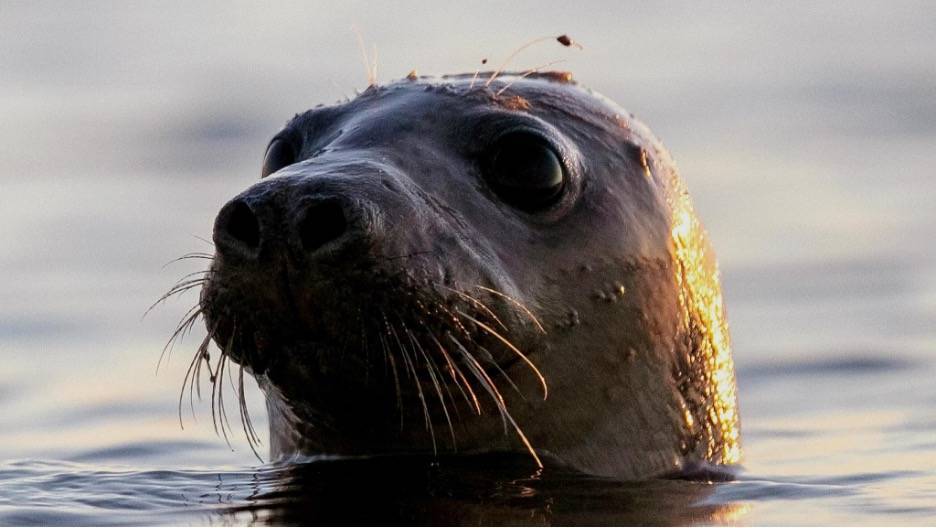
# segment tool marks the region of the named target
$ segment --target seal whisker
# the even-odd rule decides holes
[[[411,370],[410,367],[411,360],[396,331],[395,327],[391,325],[389,329],[404,362],[404,366],[406,367],[405,372],[407,375],[407,379],[412,380],[415,375],[415,371]]]
[[[219,357],[217,361],[217,365],[213,372],[210,372],[209,380],[211,384],[211,408],[212,422],[216,436],[219,433],[218,423],[223,407],[221,407],[223,403],[222,396],[219,392],[219,388],[223,389],[221,374],[227,355],[225,351],[231,344],[234,334],[233,331],[224,349],[220,349]],[[225,432],[223,420],[221,422],[221,432],[228,447],[232,447]]]
[[[195,323],[197,319],[202,313],[202,309],[200,304],[196,304],[186,312],[180,320],[177,326],[164,346],[157,361],[156,371],[156,375],[158,375],[161,364],[165,356],[167,363],[168,363],[172,350],[177,339],[181,339],[192,327]]]
[[[438,308],[445,313],[449,317],[452,324],[456,328],[463,334],[470,337],[471,333],[465,326],[456,314],[443,305],[439,303]]]
[[[502,298],[519,308],[525,315],[527,315],[540,331],[541,333],[545,334],[547,333],[545,329],[538,319],[529,308],[518,300],[504,293],[481,285],[475,285],[475,287],[482,290]]]
[[[477,346],[480,346],[472,339],[472,333],[463,323],[456,313],[454,313],[441,304],[437,306],[450,317],[453,324],[457,329],[461,331],[464,336]],[[457,342],[463,353],[467,353],[476,364],[480,367],[480,365],[465,347],[459,342]],[[490,379],[487,374],[482,367],[480,371],[484,374],[485,378]],[[498,390],[494,384],[493,388],[498,394],[500,394]],[[509,381],[509,377],[504,374],[508,379]],[[512,380],[510,380],[512,385],[513,385]],[[461,312],[456,309],[460,314]],[[493,386],[493,381],[491,381],[491,382]],[[505,425],[506,428],[506,422]]]
[[[427,350],[426,353],[430,360],[433,368],[437,374],[439,383],[444,389],[452,406],[453,411],[455,415],[455,421],[460,423],[462,419],[458,404],[458,400],[451,391],[450,384],[443,379],[444,377],[442,373],[443,369],[436,360],[431,350]],[[449,374],[456,386],[465,398],[470,408],[472,402],[466,398],[467,396],[459,385],[458,380],[448,368],[444,368]]]
[[[217,374],[211,378],[211,385],[212,389],[211,398],[211,404],[212,418],[215,434],[219,435],[219,427],[218,422],[220,422],[220,432],[228,447],[232,448],[224,427],[223,410],[223,401],[221,393],[223,389],[223,383],[219,382]],[[226,361],[226,356],[220,353],[217,362],[216,372],[220,373],[223,368]]]
[[[523,361],[524,361],[537,376],[542,387],[544,401],[548,396],[548,386],[545,378],[541,372],[531,360],[511,342],[489,326],[458,309],[459,314],[473,322],[488,333],[499,340],[513,352]]]
[[[461,416],[458,407],[458,403],[451,390],[449,384],[443,378],[442,371],[431,350],[425,350],[430,347],[424,347],[417,340],[417,345],[419,345],[420,349],[428,360],[431,368],[436,373],[438,383],[445,391],[452,406],[457,421],[461,421]],[[458,381],[451,371],[449,371],[451,377],[456,386],[462,393],[469,405],[471,404],[464,392],[462,388],[458,385]],[[419,324],[428,329],[426,323],[420,319]],[[434,339],[430,332],[425,333]],[[443,355],[447,355],[443,349]]]
[[[237,391],[242,428],[248,441],[248,445],[257,459],[262,463],[264,463],[263,459],[259,454],[256,447],[262,444],[260,439],[253,426],[246,401],[244,379],[244,369],[243,365],[239,365],[238,380],[238,387]]]
[[[207,280],[206,276],[201,278],[193,279],[186,281],[180,281],[178,282],[146,309],[142,317],[144,318],[154,309],[163,302],[174,295],[182,293],[191,289],[205,284]]]
[[[506,418],[502,412],[505,408],[504,399],[496,385],[481,365],[460,341],[448,331],[445,336],[452,341],[465,360],[466,364],[471,372],[482,387],[487,391],[494,401],[496,407],[501,413],[501,417],[505,431],[507,430]]]
[[[393,377],[397,408],[400,418],[400,430],[404,430],[404,416],[402,404],[402,396],[398,372],[394,356],[387,343],[383,333],[378,335],[385,357],[388,361],[392,372]],[[389,323],[386,318],[386,315],[382,312],[385,330],[389,335]]]
[[[421,403],[423,413],[425,429],[430,433],[433,447],[433,453],[437,452],[435,436],[431,418],[420,378],[415,368],[415,364],[411,355],[399,338],[395,328],[391,325],[391,330],[401,353],[403,360],[411,379],[415,385],[417,390],[417,395]]]
[[[198,235],[192,235],[195,239],[205,243],[213,248],[215,247],[215,246],[212,240],[210,240]]]
[[[504,399],[482,367],[477,361],[451,333],[447,333],[447,337],[451,338],[467,360],[469,365],[474,365],[473,371],[477,374],[482,375],[485,381],[482,385],[491,395],[497,406],[506,431],[506,422],[509,422],[539,468],[543,468],[543,464],[534,449],[532,445],[518,424],[507,409]]]
[[[465,292],[440,284],[441,287],[450,291],[467,300],[482,310],[498,324],[502,328],[509,333],[508,327],[498,318],[494,312],[481,301]]]
[[[473,340],[471,341],[481,353],[482,358],[494,368],[506,381],[511,387],[521,398],[525,400],[525,397],[516,384],[497,362],[494,358],[490,351]]]
[[[198,398],[201,399],[200,380],[201,378],[200,373],[203,364],[208,369],[209,379],[214,378],[214,372],[211,365],[210,359],[210,355],[208,351],[208,345],[205,345],[201,351],[201,360],[196,366],[195,374],[196,376],[195,386]]]
[[[188,273],[182,276],[177,283],[177,284],[183,281],[192,277],[199,276],[204,277],[210,273],[210,269],[206,269],[204,270],[200,270]]]
[[[468,404],[475,409],[478,415],[482,414],[481,408],[476,395],[472,389],[470,384],[459,367],[455,364],[450,355],[434,335],[429,336],[437,346],[447,363],[448,367],[448,371]],[[464,388],[462,385],[464,382]]]
[[[195,354],[187,370],[183,380],[178,403],[178,412],[180,427],[184,429],[182,414],[182,402],[184,397],[186,385],[189,384],[189,392],[191,396],[191,390],[190,379],[197,375],[197,365],[200,364],[204,351],[210,342],[213,332],[213,330],[206,334],[206,336],[197,349]],[[191,401],[193,418],[194,418],[194,403]]]
[[[224,352],[226,359],[223,371],[223,373],[219,375],[223,378],[225,373],[232,393],[237,397],[237,387],[235,386],[231,371],[231,364],[233,360],[230,353],[233,348],[233,344],[235,333],[233,333],[229,342],[230,346]],[[228,430],[233,437],[233,429],[230,425],[230,422],[227,417],[227,414],[222,401],[221,410],[223,415],[224,415]],[[240,407],[238,407],[238,411],[240,412]],[[223,386],[223,382],[219,381],[220,382]],[[222,387],[219,391],[224,389]]]
[[[227,444],[233,450],[226,433],[225,429],[233,434],[233,429],[231,428],[223,397],[224,388],[223,381],[225,371],[230,371],[229,367],[230,355],[229,357],[230,346],[233,341],[233,333],[228,347],[222,354],[222,361],[216,382],[218,389],[219,420],[223,435]]]
[[[430,379],[434,387],[450,432],[453,449],[457,452],[457,444],[451,418],[449,414],[441,388],[435,372],[434,364],[430,359],[423,348],[418,342],[413,334],[409,329],[405,329],[414,350],[418,350],[424,359]],[[450,392],[448,397],[452,398]],[[432,444],[436,445],[434,439]]]
[[[200,353],[199,360],[196,364],[193,378],[190,382],[189,392],[190,396],[190,407],[193,418],[195,418],[193,387],[194,387],[200,402],[202,397],[200,388],[201,374],[201,369],[203,365],[208,369],[209,374],[209,378],[213,376],[208,349],[210,345],[210,340],[203,344],[199,351]]]
[[[214,260],[214,255],[208,253],[198,252],[191,252],[171,260],[165,263],[162,267],[164,269],[170,265],[184,260],[198,259],[209,260]]]

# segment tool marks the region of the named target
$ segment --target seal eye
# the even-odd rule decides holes
[[[558,155],[546,139],[537,134],[525,131],[505,133],[496,143],[492,151],[487,178],[489,184],[505,202],[523,211],[532,212],[552,205],[561,197],[566,179],[563,165]]]
[[[296,155],[293,147],[288,140],[278,138],[273,140],[267,148],[260,177],[263,178],[295,162]]]

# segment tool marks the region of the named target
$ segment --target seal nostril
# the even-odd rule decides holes
[[[230,236],[242,242],[250,249],[255,249],[259,246],[260,240],[259,224],[256,217],[249,207],[243,202],[240,201],[235,203],[227,219],[225,229]]]
[[[298,225],[299,235],[303,246],[306,251],[314,251],[329,242],[341,236],[347,228],[347,223],[342,206],[337,200],[326,200],[312,205],[308,207]]]

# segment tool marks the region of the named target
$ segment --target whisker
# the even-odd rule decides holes
[[[161,364],[165,355],[168,364],[175,341],[185,335],[186,332],[191,329],[197,319],[201,314],[201,308],[199,304],[196,304],[183,315],[178,324],[175,331],[171,335],[164,346],[157,362],[156,371],[156,375],[158,375]]]
[[[207,368],[209,376],[209,380],[215,376],[211,366],[210,359],[210,355],[208,351],[208,345],[206,344],[202,351],[201,361],[196,366],[196,375],[197,381],[195,382],[195,386],[199,400],[201,399],[200,380],[201,379],[200,372],[203,365]]]
[[[478,299],[460,290],[454,289],[440,283],[441,287],[450,291],[462,297],[478,307],[490,317],[502,328],[509,333],[508,327],[498,318],[494,312]]]
[[[147,308],[142,317],[145,318],[153,309],[166,300],[174,295],[179,294],[201,285],[208,281],[206,278],[198,278],[178,283]]]
[[[404,416],[402,404],[402,397],[398,372],[395,359],[393,354],[390,350],[382,333],[379,336],[380,341],[385,357],[388,361],[393,375],[397,409],[400,416],[400,430],[403,431],[404,427]]]
[[[215,246],[214,245],[213,241],[207,239],[201,236],[197,235],[192,235],[193,237],[194,238],[205,243],[213,248]]]
[[[222,354],[224,358],[221,370],[218,374],[218,378],[217,383],[220,385],[218,390],[220,414],[223,420],[222,425],[222,432],[226,424],[228,432],[233,436],[233,430],[230,425],[230,421],[224,404],[223,395],[223,377],[226,370],[230,386],[234,390],[234,386],[230,372],[231,352],[233,348],[233,344],[236,334],[236,322],[232,327],[232,332],[225,349]]]
[[[248,441],[248,445],[257,459],[262,463],[265,462],[256,449],[262,443],[253,426],[246,401],[244,381],[244,369],[243,365],[239,365],[238,382],[238,388],[237,390],[242,428]]]
[[[480,285],[475,285],[476,288],[483,290],[500,297],[515,305],[517,307],[527,315],[541,332],[545,334],[546,330],[537,318],[524,304],[510,296],[496,290]]]
[[[470,407],[471,403],[463,389],[458,383],[458,379],[448,367],[448,365],[443,369],[439,364],[431,351],[427,350],[426,353],[429,358],[433,368],[438,375],[439,383],[444,389],[454,412],[456,421],[461,422],[461,414],[459,410],[458,401],[451,391],[449,384],[443,380],[442,370],[445,370],[449,375],[457,388],[461,393]]]
[[[189,384],[189,392],[191,397],[191,389],[190,380],[197,375],[197,366],[201,361],[205,350],[210,342],[214,329],[207,333],[205,338],[196,350],[196,352],[187,370],[183,380],[178,403],[178,414],[180,426],[184,431],[184,425],[182,415],[182,402],[184,397],[186,385]],[[191,402],[193,418],[194,416],[194,403]]]
[[[219,412],[218,412],[221,431],[225,441],[229,448],[233,449],[230,443],[227,431],[232,431],[230,427],[230,422],[225,408],[223,396],[224,389],[223,380],[225,370],[229,360],[229,354],[235,334],[233,332],[225,349],[221,354],[217,375],[214,381],[214,386],[217,387],[217,398]]]
[[[433,446],[433,452],[437,453],[434,431],[428,407],[423,391],[421,381],[416,371],[414,362],[408,351],[399,338],[395,328],[391,325],[391,331],[396,341],[407,369],[411,376],[409,377],[414,383],[417,389],[417,394],[422,406],[425,428],[430,433]]]
[[[511,387],[521,398],[525,400],[525,397],[516,384],[512,379],[496,361],[489,350],[473,341],[472,342],[482,354],[481,353],[482,358],[494,368],[500,376],[504,378]]]
[[[453,361],[451,357],[443,346],[433,334],[429,336],[437,346],[446,361],[448,365],[450,375],[456,383],[456,387],[459,389],[469,405],[475,408],[478,415],[482,414],[481,408],[476,395],[461,370]],[[464,384],[464,389],[462,386],[462,381]],[[468,395],[470,393],[470,400]],[[466,393],[465,388],[468,392]]]
[[[224,357],[223,351],[219,355],[215,372],[212,373],[209,365],[209,380],[211,384],[211,393],[210,398],[212,422],[216,436],[219,434],[218,430],[215,401],[215,393],[218,385],[217,380],[217,374],[220,370]]]
[[[431,350],[425,350],[430,347],[424,347],[417,340],[417,343],[425,356],[427,357],[432,368],[437,375],[439,384],[443,387],[454,411],[456,420],[460,422],[461,418],[457,401],[453,394],[448,384],[443,379],[442,370],[435,358]],[[471,403],[463,389],[459,385],[457,379],[452,371],[447,368],[446,369],[456,386],[461,392],[466,401],[470,407]],[[447,354],[444,350],[442,350],[443,357],[448,363]],[[428,326],[423,320],[417,321],[424,327]],[[427,334],[435,340],[431,333],[427,331]]]
[[[502,421],[509,421],[514,430],[540,469],[544,467],[539,457],[535,451],[532,445],[520,427],[507,409],[503,398],[489,377],[475,359],[451,333],[447,333],[447,336],[454,341],[459,349],[464,355],[470,365],[474,365],[476,374],[480,373],[487,382],[481,384],[491,395],[498,407]]]
[[[531,360],[522,352],[508,340],[489,326],[479,321],[473,317],[459,310],[458,313],[467,319],[473,322],[481,328],[499,340],[512,351],[522,360],[523,360],[538,377],[543,390],[543,400],[547,399],[548,395],[548,387],[545,378],[541,372]]]
[[[507,426],[506,419],[503,415],[502,410],[506,408],[504,400],[499,390],[483,368],[466,348],[450,333],[445,334],[455,345],[466,361],[466,364],[481,386],[487,391],[494,401],[496,406],[501,413],[501,418],[506,432]]]
[[[205,270],[200,270],[185,274],[178,280],[176,284],[178,284],[192,277],[198,276],[200,275],[204,277],[211,272],[210,268]]]
[[[457,444],[452,423],[438,379],[433,369],[434,365],[425,351],[415,338],[410,330],[406,329],[407,334],[414,349],[420,352],[426,364],[430,378],[436,390],[438,400],[441,405],[450,433],[453,449],[457,451]],[[450,392],[448,397],[452,398]],[[432,443],[435,445],[434,438]]]
[[[391,325],[389,328],[390,332],[396,343],[399,351],[406,367],[405,371],[407,375],[407,379],[412,380],[415,373],[409,370],[409,365],[410,361],[405,349],[402,344],[396,332],[395,328]]]
[[[177,262],[185,260],[214,260],[214,255],[208,253],[198,252],[191,252],[171,260],[165,263],[162,267],[162,270],[169,266]]]

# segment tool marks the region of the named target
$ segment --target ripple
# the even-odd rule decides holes
[[[884,353],[877,354],[857,353],[853,355],[843,355],[841,351],[836,351],[828,354],[816,353],[822,359],[792,362],[778,362],[774,363],[766,362],[738,369],[738,378],[768,378],[797,377],[807,375],[871,375],[888,372],[894,372],[906,370],[920,366],[917,362],[904,358],[900,358]],[[832,357],[821,357],[827,355]]]
[[[203,450],[210,450],[214,448],[213,444],[193,441],[152,441],[150,442],[137,442],[121,444],[85,451],[69,457],[73,461],[86,463],[93,462],[101,463],[116,462],[137,463],[141,460],[157,456],[165,456],[170,451],[191,453]]]

